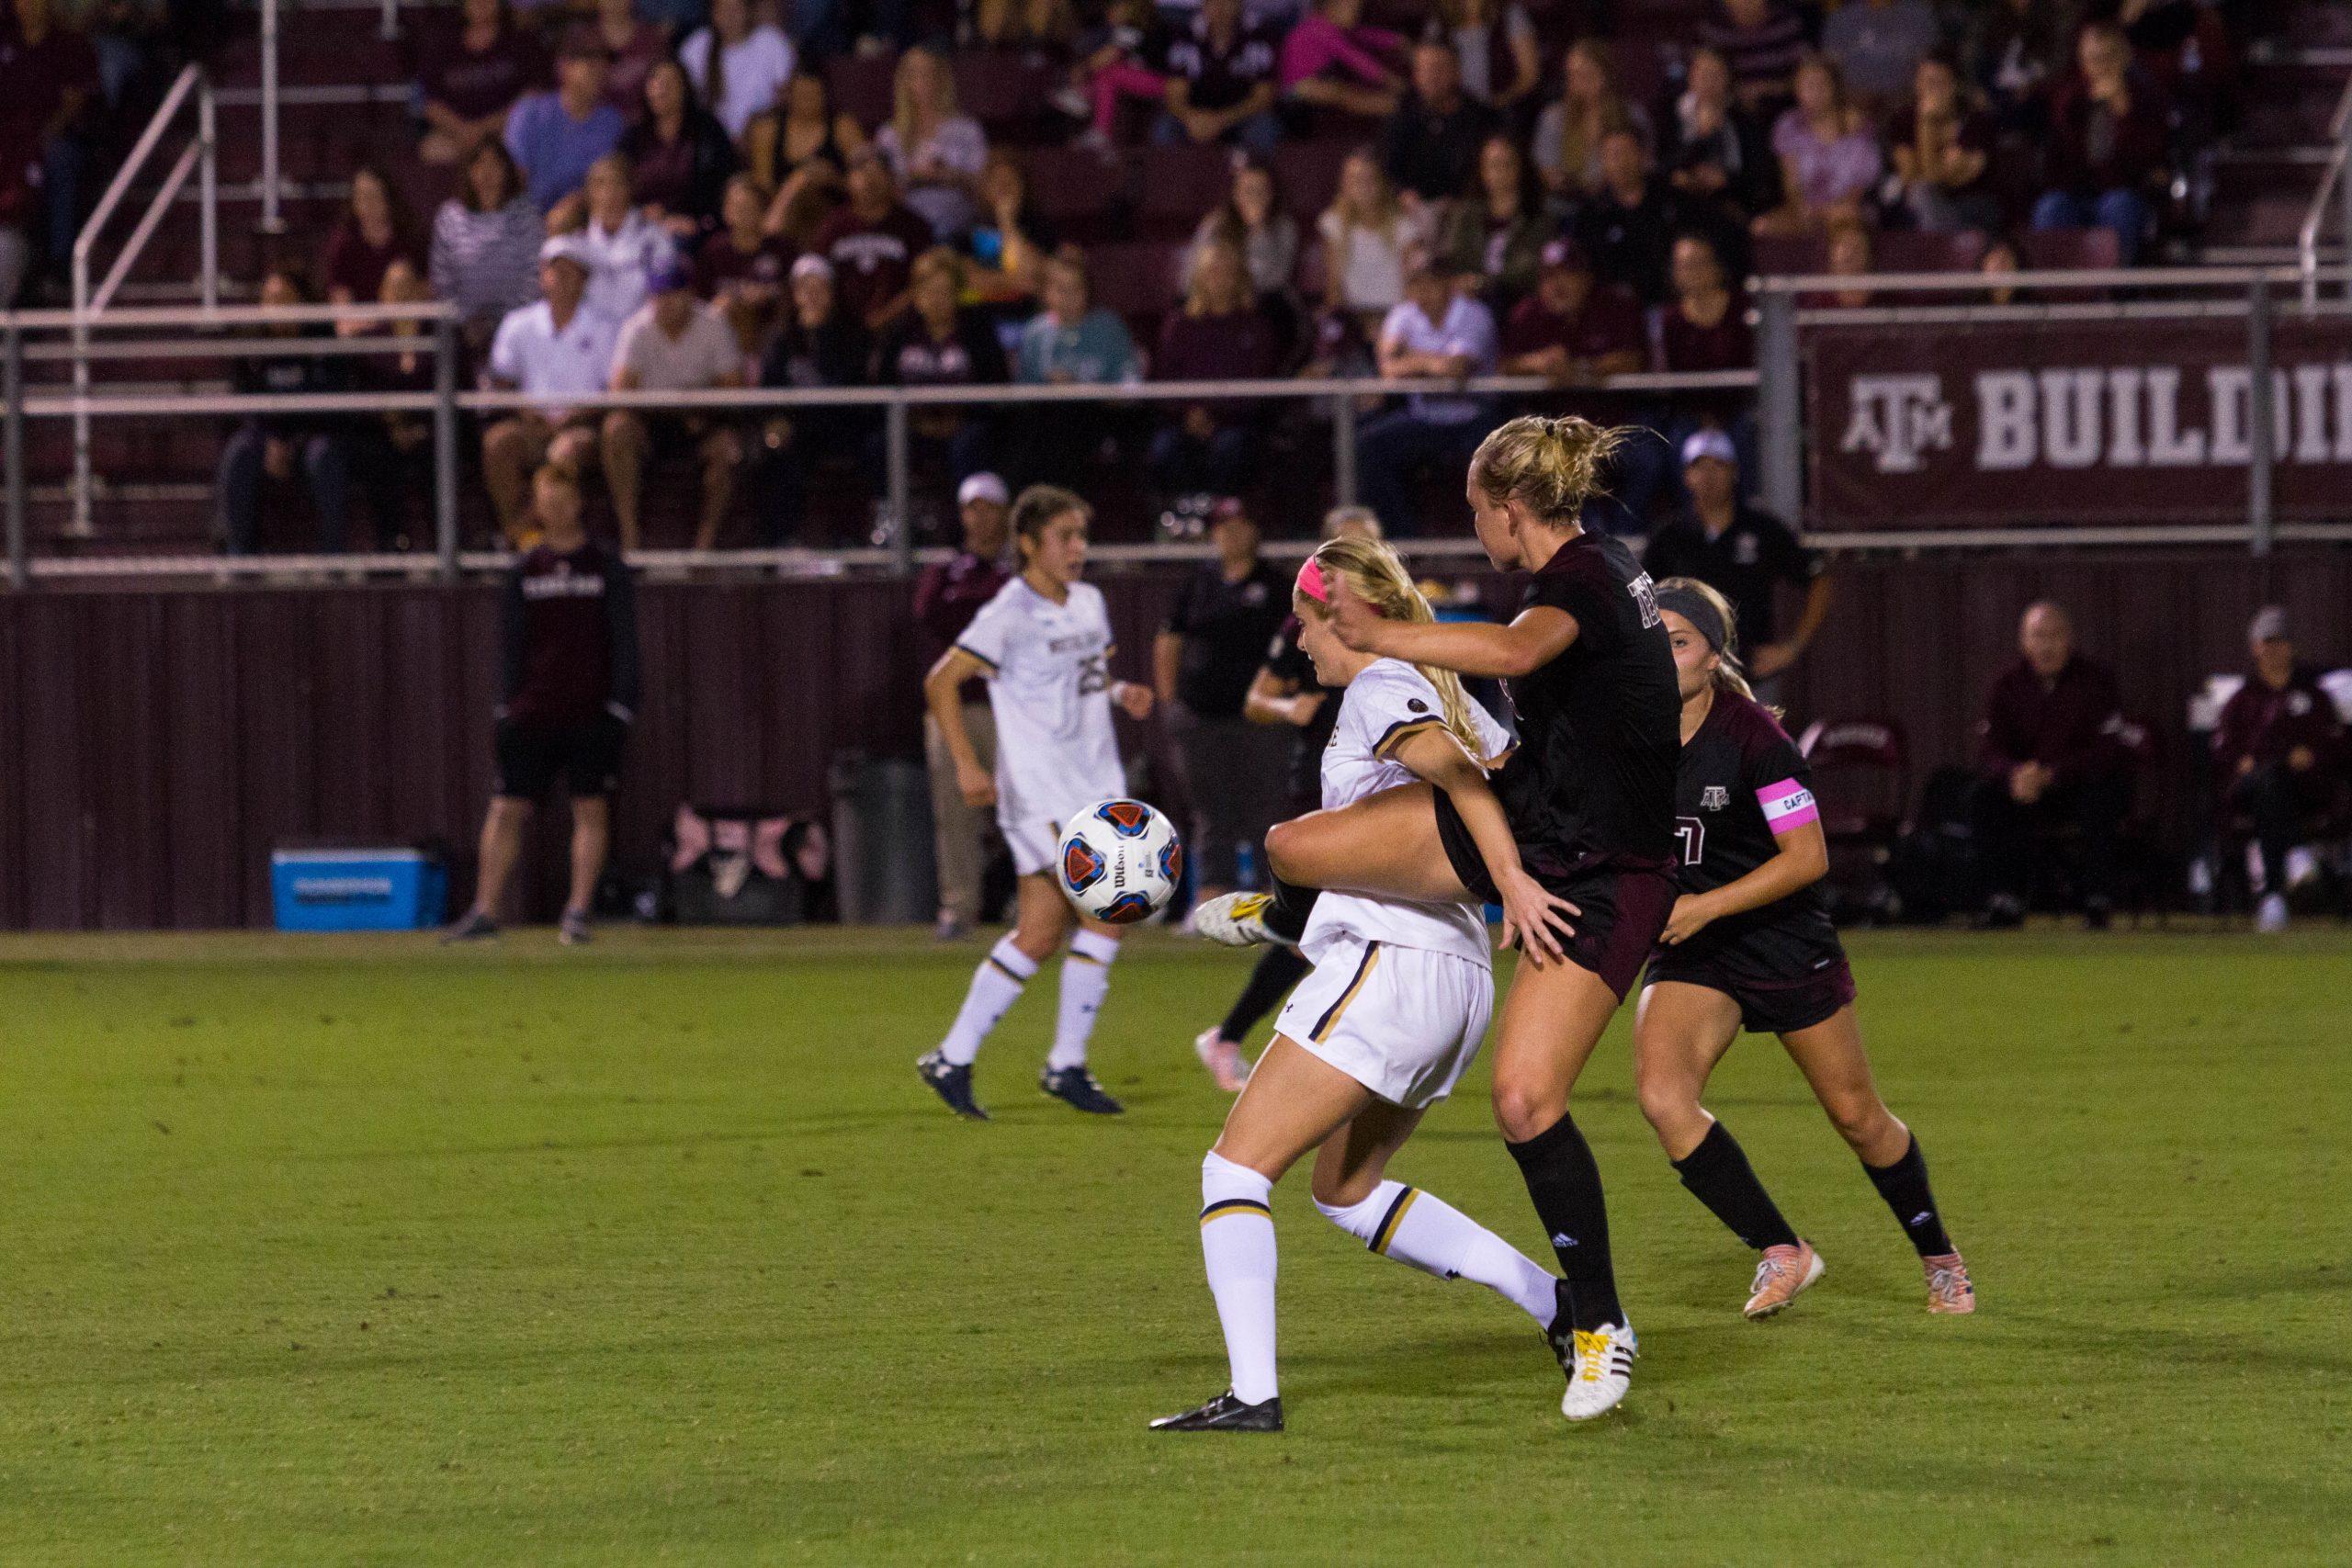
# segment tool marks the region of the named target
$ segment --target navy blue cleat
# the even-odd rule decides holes
[[[937,1050],[918,1058],[918,1073],[952,1111],[966,1119],[985,1122],[990,1120],[987,1112],[977,1105],[973,1093],[971,1065],[949,1063]]]
[[[1152,1420],[1148,1428],[1157,1431],[1203,1431],[1281,1432],[1283,1428],[1283,1415],[1279,1395],[1255,1404],[1239,1401],[1229,1390],[1194,1410]]]
[[[1106,1093],[1083,1065],[1057,1070],[1047,1067],[1040,1076],[1040,1088],[1045,1094],[1062,1100],[1083,1112],[1101,1115],[1123,1115],[1124,1106]]]

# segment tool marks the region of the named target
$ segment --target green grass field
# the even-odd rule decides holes
[[[1247,957],[1146,938],[1119,963],[1096,1065],[1129,1115],[1086,1121],[1035,1093],[1052,990],[1024,999],[980,1060],[989,1127],[952,1122],[910,1067],[943,1028],[979,949],[898,937],[614,934],[582,953],[525,931],[493,950],[442,953],[425,939],[41,939],[0,943],[0,1563],[991,1562],[2189,1563],[2340,1561],[2352,1513],[2351,937],[2335,928],[2270,942],[2228,935],[1860,938],[1865,1031],[1891,1104],[1917,1128],[1982,1296],[1974,1319],[1930,1319],[1909,1249],[1771,1041],[1744,1042],[1712,1100],[1831,1267],[1795,1311],[1762,1326],[1738,1317],[1749,1259],[1678,1186],[1633,1104],[1623,1021],[1587,1077],[1579,1111],[1608,1176],[1620,1271],[1645,1352],[1627,1406],[1587,1428],[1557,1417],[1558,1376],[1526,1322],[1496,1297],[1375,1259],[1314,1215],[1301,1170],[1277,1190],[1287,1434],[1271,1438],[1153,1436],[1143,1423],[1221,1389],[1225,1363],[1197,1255],[1197,1165],[1224,1110],[1188,1050],[1246,971]],[[1533,1216],[1487,1116],[1483,1064],[1396,1168],[1544,1257]]]

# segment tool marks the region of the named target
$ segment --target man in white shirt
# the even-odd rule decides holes
[[[512,544],[522,545],[529,522],[528,476],[542,461],[553,460],[581,473],[596,457],[595,413],[561,405],[560,400],[598,395],[606,390],[616,325],[583,306],[590,265],[576,236],[560,235],[544,241],[539,254],[540,300],[510,311],[502,321],[493,340],[484,382],[492,389],[515,389],[549,400],[541,406],[520,410],[489,426],[483,440],[483,473],[502,530]]]
[[[692,291],[692,276],[682,263],[671,257],[659,263],[646,277],[650,297],[620,329],[609,381],[613,391],[678,391],[741,387],[744,381],[741,348],[725,320],[702,305]],[[698,549],[712,548],[728,507],[743,450],[735,429],[714,411],[663,412],[626,409],[609,412],[603,424],[602,458],[625,552],[639,546],[641,478],[658,438],[664,446],[694,442],[703,467],[703,503],[694,546]]]
[[[1489,400],[1471,394],[1416,393],[1401,407],[1367,421],[1357,431],[1357,468],[1361,500],[1374,510],[1392,536],[1408,536],[1420,531],[1409,488],[1415,476],[1430,467],[1451,470],[1454,486],[1491,424]],[[1498,340],[1492,315],[1480,301],[1459,292],[1431,263],[1418,263],[1407,284],[1407,298],[1391,310],[1382,324],[1377,348],[1380,375],[1386,378],[1432,378],[1453,382],[1496,373]]]

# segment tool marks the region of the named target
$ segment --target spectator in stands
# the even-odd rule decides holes
[[[544,219],[524,191],[521,174],[502,141],[494,137],[480,141],[465,165],[457,194],[444,202],[435,216],[430,250],[430,276],[435,296],[456,304],[463,314],[462,330],[469,347],[476,353],[486,347],[498,322],[509,312],[537,297],[537,254],[544,236]]]
[[[1660,160],[1668,185],[1692,217],[1702,217],[1711,229],[1745,234],[1757,217],[1781,205],[1781,166],[1761,120],[1734,101],[1730,69],[1721,51],[1702,47],[1690,54],[1682,92],[1675,97],[1665,118]]]
[[[1638,136],[1629,128],[1605,133],[1601,143],[1602,184],[1578,209],[1572,231],[1591,258],[1596,275],[1603,281],[1628,288],[1645,304],[1658,301],[1668,291],[1668,261],[1679,220],[1671,195],[1649,172],[1647,155]]]
[[[1876,118],[1890,114],[1912,88],[1915,69],[1939,43],[1939,28],[1932,0],[1849,0],[1828,16],[1821,34],[1821,51],[1838,64],[1844,83],[1864,115]]]
[[[560,201],[578,190],[593,163],[615,151],[626,128],[625,118],[604,98],[608,64],[604,44],[592,34],[580,32],[568,35],[558,54],[558,90],[527,94],[514,104],[505,121],[503,141],[524,173],[532,202],[543,212],[552,212]]]
[[[2021,269],[2021,261],[2016,243],[2006,238],[1996,238],[1989,243],[1979,265],[1980,273],[1988,276],[2015,274]],[[2007,305],[2023,301],[2027,295],[2013,285],[2000,285],[1986,288],[1981,297],[1983,302],[1996,305]]]
[[[1490,138],[1481,151],[1476,187],[1449,208],[1438,236],[1437,254],[1442,265],[1453,274],[1456,289],[1480,297],[1495,312],[1507,313],[1534,287],[1544,244],[1552,237],[1553,226],[1543,215],[1540,194],[1516,142],[1506,134]]]
[[[1003,384],[1011,378],[1000,338],[982,312],[958,305],[964,281],[962,261],[952,250],[937,245],[916,258],[910,281],[910,308],[880,332],[876,354],[877,380],[883,384],[914,388]],[[992,465],[993,423],[981,408],[932,405],[911,408],[908,421],[910,446],[919,457],[944,457],[953,483]],[[878,471],[881,453],[872,453]]]
[[[1024,384],[1130,384],[1141,378],[1134,341],[1118,313],[1089,303],[1089,265],[1082,250],[1065,245],[1044,263],[1044,310],[1023,327],[1019,344],[1018,379]],[[1054,418],[1064,419],[1076,409],[1057,406]]]
[[[1274,113],[1279,51],[1274,36],[1245,20],[1243,0],[1202,0],[1189,28],[1170,39],[1161,72],[1167,78],[1167,107],[1152,135],[1162,145],[1229,143],[1261,155],[1271,154],[1282,133]]]
[[[1607,377],[1638,372],[1645,367],[1646,349],[1640,304],[1627,289],[1597,284],[1589,257],[1575,239],[1562,237],[1551,241],[1543,247],[1536,290],[1511,310],[1502,333],[1502,373],[1544,376],[1563,386],[1589,386]]]
[[[1018,156],[1006,148],[990,151],[980,178],[981,216],[966,236],[967,300],[1001,308],[1023,307],[1035,298],[1041,286],[1043,260],[1056,248],[1059,237],[1054,225],[1029,204],[1027,177]]]
[[[987,138],[978,121],[957,110],[953,73],[944,56],[928,48],[917,48],[900,56],[894,75],[894,116],[876,134],[875,142],[900,184],[904,204],[928,221],[937,243],[952,244],[961,240],[979,215],[976,191],[988,154]]]
[[[1648,143],[1652,131],[1647,113],[1626,100],[1617,85],[1614,57],[1606,39],[1587,37],[1571,44],[1564,59],[1562,96],[1545,107],[1536,123],[1532,144],[1534,163],[1549,190],[1571,202],[1596,191],[1601,184],[1600,148],[1602,138],[1612,130],[1630,129]]]
[[[781,30],[771,23],[753,21],[749,0],[711,0],[709,23],[685,39],[677,54],[704,105],[719,119],[730,138],[740,141],[753,118],[772,108],[794,70],[795,48]]]
[[[669,38],[662,26],[638,16],[633,0],[594,0],[592,28],[605,48],[611,62],[606,86],[606,99],[627,117],[637,118],[644,107],[644,85],[656,64],[670,59]]]
[[[665,229],[680,244],[692,245],[718,226],[727,182],[741,164],[736,148],[718,121],[695,101],[684,70],[674,60],[663,58],[653,64],[643,79],[638,118],[624,135],[618,149],[632,166],[635,198],[648,220]]]
[[[36,205],[31,182],[25,176],[29,161],[6,127],[0,125],[0,310],[12,308],[30,269],[31,251],[23,229],[23,221]]]
[[[1733,289],[1715,246],[1703,236],[1687,232],[1675,240],[1671,253],[1669,274],[1671,297],[1659,318],[1660,368],[1668,371],[1708,371],[1752,368],[1754,362],[1753,333],[1747,321],[1744,299]]]
[[[1216,502],[1209,515],[1208,538],[1217,554],[1188,577],[1153,648],[1154,683],[1184,776],[1184,793],[1193,808],[1186,840],[1193,868],[1195,905],[1239,886],[1238,851],[1261,842],[1282,796],[1276,777],[1285,737],[1243,718],[1243,704],[1266,650],[1289,613],[1292,576],[1260,556],[1261,530],[1240,500],[1227,496]]]
[[[386,551],[406,550],[413,500],[421,492],[430,493],[434,464],[431,416],[423,412],[392,412],[358,421],[351,435],[350,469],[375,518],[377,548]],[[356,378],[363,390],[401,394],[433,392],[437,381],[437,365],[431,350],[407,349],[358,360]],[[434,299],[433,289],[407,258],[396,258],[385,271],[377,302],[388,305],[424,303]],[[377,323],[370,332],[389,337],[431,336],[431,325],[419,320]]]
[[[2004,214],[1986,177],[1996,131],[1990,117],[1966,101],[1957,70],[1948,58],[1932,54],[1917,62],[1911,101],[1888,122],[1886,137],[1894,173],[1901,184],[1901,204],[1917,229],[1931,232],[1998,229]]]
[[[1835,587],[1818,555],[1804,548],[1786,523],[1741,499],[1739,457],[1729,436],[1716,429],[1701,429],[1681,442],[1680,457],[1690,503],[1687,513],[1658,530],[1645,550],[1644,568],[1656,579],[1683,575],[1706,582],[1722,592],[1734,607],[1744,664],[1769,704],[1781,676],[1804,654],[1826,618]],[[1781,637],[1774,600],[1775,585],[1783,582],[1805,588],[1805,600],[1795,628]]]
[[[1723,17],[1700,24],[1698,42],[1719,52],[1730,65],[1736,101],[1749,112],[1767,118],[1776,114],[1790,102],[1795,72],[1806,47],[1806,24],[1797,11],[1774,0],[1722,0]]]
[[[2063,69],[2072,19],[2068,8],[2048,4],[2046,0],[1989,0],[1971,10],[1962,49],[1962,64],[1970,82],[1985,97],[1999,122],[2007,129],[2021,130],[2041,117],[2045,85]]]
[[[1462,90],[1470,97],[1494,109],[1508,126],[1523,131],[1532,115],[1542,68],[1534,27],[1525,9],[1514,0],[1436,0],[1434,14],[1424,27],[1422,39],[1450,46],[1456,58]]]
[[[2121,264],[2132,265],[2151,217],[2150,197],[2165,176],[2168,155],[2166,109],[2153,87],[2132,77],[2130,48],[2121,30],[2110,22],[2093,22],[2083,28],[2076,47],[2077,72],[2052,94],[2048,171],[2051,186],[2035,205],[2031,218],[2034,229],[2099,226],[2115,231]]]
[[[1242,252],[1227,242],[1211,241],[1194,254],[1182,309],[1166,317],[1151,370],[1152,379],[1170,381],[1252,380],[1272,378],[1279,368],[1279,349],[1272,325],[1256,308]],[[1229,401],[1182,405],[1153,436],[1147,462],[1152,482],[1163,494],[1238,492],[1247,477],[1253,446],[1250,404]]]
[[[650,299],[620,327],[610,377],[613,391],[690,391],[742,386],[742,355],[730,327],[693,295],[691,276],[682,262],[668,259],[656,264],[647,279]],[[616,409],[605,413],[602,432],[602,461],[625,552],[638,549],[641,537],[640,497],[645,466],[657,448],[692,444],[701,463],[704,491],[694,547],[704,551],[714,547],[733,491],[735,473],[744,453],[734,425],[714,411],[649,411]]]
[[[385,175],[374,166],[363,164],[354,170],[345,209],[323,245],[320,275],[324,283],[328,302],[338,305],[379,301],[387,268],[397,259],[415,265],[423,260],[423,249],[409,210]],[[337,322],[336,335],[356,336],[368,330],[363,322]]]
[[[1847,98],[1835,62],[1816,52],[1805,56],[1795,75],[1796,102],[1775,120],[1771,142],[1783,168],[1784,205],[1756,219],[1753,228],[1757,233],[1785,237],[1824,233],[1834,223],[1860,220],[1883,167],[1876,139],[1859,108]]]
[[[1494,110],[1462,92],[1457,59],[1450,47],[1425,41],[1415,47],[1411,59],[1411,93],[1384,127],[1381,146],[1382,166],[1397,189],[1418,202],[1435,203],[1450,200],[1468,187],[1476,173],[1480,147],[1504,127]]]
[[[846,175],[847,201],[819,227],[809,250],[827,258],[833,267],[836,286],[845,307],[873,330],[878,331],[905,310],[912,260],[933,243],[930,225],[899,201],[891,168],[877,149],[867,147],[849,154]]]
[[[775,108],[754,118],[742,138],[747,165],[764,189],[775,193],[767,221],[770,231],[802,247],[842,198],[847,154],[866,144],[866,136],[853,116],[836,111],[823,74],[803,67],[788,79]]]
[[[637,204],[632,166],[626,155],[616,152],[597,160],[589,172],[584,187],[585,219],[577,232],[591,268],[585,305],[616,326],[632,317],[647,299],[647,280],[653,270],[677,256],[677,245],[666,230],[649,219]]]
[[[974,15],[974,32],[977,41],[990,48],[1059,51],[1076,34],[1076,19],[1072,0],[978,0]]]
[[[445,942],[480,941],[498,935],[497,915],[537,804],[561,777],[571,795],[573,821],[568,892],[559,938],[567,946],[589,942],[593,899],[609,849],[611,797],[641,687],[633,581],[625,562],[589,536],[582,525],[578,471],[553,462],[537,470],[531,485],[535,544],[508,570],[500,619],[502,663],[494,747],[496,768],[492,796],[481,832],[476,897],[469,913],[444,934]]]
[[[1002,478],[985,471],[969,476],[957,490],[962,547],[951,558],[926,566],[919,579],[913,601],[919,659],[916,669],[928,671],[951,649],[980,610],[1007,583],[1010,493]],[[956,941],[979,922],[988,847],[995,824],[993,810],[966,802],[938,722],[926,713],[923,722],[925,754],[931,789],[939,901],[934,934],[939,941]],[[994,772],[996,729],[985,680],[975,678],[959,691],[965,726],[982,768]]]
[[[1873,247],[1871,231],[1859,219],[1833,223],[1827,233],[1824,265],[1827,274],[1856,278],[1870,274],[1873,267]],[[1872,295],[1867,288],[1841,288],[1829,294],[1821,303],[1845,309],[1860,309],[1872,303]]]
[[[257,550],[264,477],[283,483],[300,474],[309,490],[317,520],[319,550],[340,554],[346,547],[350,467],[349,443],[332,416],[311,413],[260,413],[246,419],[229,438],[220,458],[218,487],[220,524],[229,555],[250,555]],[[340,358],[310,354],[277,354],[241,359],[232,366],[232,386],[238,394],[311,395],[345,390],[344,366]],[[292,269],[275,267],[263,279],[258,299],[264,307],[292,309],[315,302],[305,279]],[[262,335],[284,340],[329,336],[325,324],[275,321],[262,329]]]
[[[2222,709],[2212,747],[2223,806],[2229,813],[2248,818],[2260,851],[2265,888],[2256,924],[2265,932],[2283,931],[2289,922],[2290,853],[2304,836],[2308,821],[2337,804],[2343,786],[2345,728],[2330,696],[2318,683],[2319,671],[2298,661],[2286,611],[2275,604],[2257,611],[2247,629],[2252,665],[2246,680]]]
[[[764,231],[763,219],[768,204],[754,176],[741,172],[729,179],[721,207],[723,225],[700,244],[694,260],[694,290],[729,322],[746,358],[755,358],[777,318],[793,255],[785,242]]]
[[[1973,802],[1974,835],[1986,891],[1985,924],[2012,929],[2022,921],[2036,840],[2069,826],[2079,834],[2084,908],[2092,929],[2105,929],[2111,915],[2117,838],[2130,807],[2129,756],[2118,740],[2124,725],[2116,679],[2108,669],[2076,652],[2070,618],[2060,604],[2044,600],[2027,607],[2018,625],[2019,660],[1995,679],[1979,728],[1979,777]]]
[[[1385,118],[1396,112],[1403,96],[1408,41],[1401,34],[1363,23],[1364,0],[1316,0],[1309,12],[1283,39],[1278,70],[1279,85],[1285,98],[1310,112],[1320,109],[1364,118]]]
[[[98,61],[85,34],[54,17],[50,0],[14,0],[14,27],[0,32],[0,148],[25,156],[23,184],[30,193],[32,165],[40,168],[39,243],[52,276],[67,275],[82,216],[81,173],[89,160],[89,110],[101,97]]]
[[[1106,152],[1114,144],[1120,107],[1128,100],[1164,105],[1169,80],[1157,66],[1165,60],[1169,40],[1166,28],[1151,0],[1109,0],[1102,22],[1079,33],[1071,81],[1071,98],[1060,100],[1074,112],[1082,97],[1090,128],[1080,138],[1080,143]]]
[[[510,544],[520,547],[530,522],[528,476],[541,462],[551,460],[575,474],[594,462],[597,449],[595,413],[568,406],[562,400],[601,395],[608,384],[617,323],[583,305],[592,265],[583,243],[577,235],[557,235],[543,241],[539,254],[540,300],[511,311],[502,321],[492,344],[484,381],[492,388],[517,389],[542,400],[539,405],[516,411],[490,425],[483,437],[482,475],[501,526]]]
[[[1375,152],[1360,148],[1342,163],[1334,203],[1318,217],[1317,232],[1324,245],[1325,304],[1328,310],[1347,312],[1365,323],[1376,323],[1404,298],[1404,280],[1421,240],[1422,225],[1401,203]]]
[[[860,317],[840,306],[831,265],[821,254],[808,254],[795,260],[789,277],[789,302],[782,326],[762,357],[760,386],[770,389],[847,388],[865,385],[870,378],[872,339]],[[798,536],[805,503],[808,456],[813,452],[853,450],[863,442],[872,417],[855,410],[797,407],[773,412],[765,422],[755,491],[761,499],[761,543],[773,547]]]
[[[1365,422],[1357,432],[1356,457],[1361,493],[1392,536],[1408,537],[1419,532],[1419,512],[1408,487],[1427,468],[1458,476],[1490,426],[1488,399],[1457,392],[1412,392],[1402,405]],[[1492,312],[1476,299],[1455,291],[1441,268],[1430,264],[1417,268],[1407,282],[1407,297],[1385,320],[1376,344],[1380,375],[1388,379],[1421,378],[1452,382],[1495,374],[1498,343]]]
[[[1236,157],[1231,188],[1226,201],[1204,218],[1195,230],[1187,271],[1204,244],[1219,239],[1240,250],[1259,308],[1272,324],[1286,359],[1298,336],[1298,308],[1292,284],[1298,265],[1300,239],[1297,222],[1283,208],[1275,175],[1267,162],[1247,154]]]
[[[418,73],[414,90],[424,125],[418,153],[426,164],[446,164],[465,161],[473,146],[500,135],[518,100],[548,81],[549,67],[532,30],[515,28],[504,0],[462,0],[456,17],[445,23],[429,16],[419,20]]]

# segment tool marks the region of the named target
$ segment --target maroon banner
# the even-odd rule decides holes
[[[1807,327],[1804,332],[1813,525],[1843,531],[2034,525],[2242,524],[2245,521],[2252,413],[2246,321],[2239,320],[2132,320],[2089,323],[1954,323]],[[2342,521],[2352,517],[2352,318],[2306,317],[2284,305],[2272,321],[2274,504],[2279,519]]]

